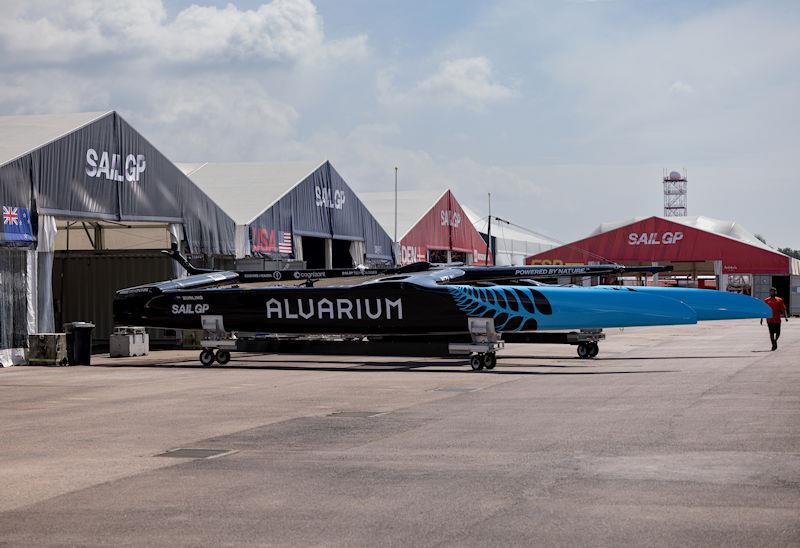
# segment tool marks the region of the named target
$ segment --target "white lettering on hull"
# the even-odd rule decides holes
[[[402,299],[376,298],[366,298],[356,299],[340,298],[333,301],[326,298],[317,300],[310,298],[285,298],[281,300],[271,298],[265,302],[267,318],[293,320],[298,319],[335,320],[354,320],[403,319],[403,310]]]

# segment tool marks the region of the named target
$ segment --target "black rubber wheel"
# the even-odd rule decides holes
[[[588,343],[582,343],[577,344],[577,351],[579,358],[584,359],[590,359],[590,347]]]
[[[494,369],[497,363],[497,359],[495,353],[486,353],[483,358],[483,364],[486,370],[490,370]]]
[[[599,353],[599,344],[595,342],[591,343],[590,344],[590,350],[589,357],[591,358],[595,358]]]
[[[484,366],[483,359],[481,355],[475,354],[470,359],[470,364],[472,369],[476,371],[482,370]]]
[[[215,360],[214,352],[210,349],[204,349],[200,354],[199,358],[202,365],[207,366],[212,366]]]
[[[219,350],[216,355],[216,360],[220,365],[224,365],[228,363],[231,359],[231,355],[229,351],[225,350]]]

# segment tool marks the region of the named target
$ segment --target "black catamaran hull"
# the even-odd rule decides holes
[[[114,304],[115,322],[119,325],[139,325],[177,329],[200,329],[202,316],[221,316],[226,330],[251,332],[320,334],[400,335],[468,333],[468,317],[492,318],[497,331],[525,331],[689,324],[704,320],[769,317],[769,309],[764,303],[750,297],[714,291],[678,288],[670,289],[645,288],[524,286],[504,285],[481,286],[441,283],[443,277],[401,276],[352,286],[306,287],[220,288],[208,289],[190,287],[193,282],[173,282],[119,291]]]

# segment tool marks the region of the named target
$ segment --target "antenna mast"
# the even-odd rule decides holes
[[[677,171],[671,171],[668,175],[665,169],[663,176],[664,196],[664,217],[683,217],[687,216],[687,179],[684,167],[684,175]]]

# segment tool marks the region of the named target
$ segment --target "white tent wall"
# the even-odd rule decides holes
[[[366,248],[363,241],[352,241],[350,245],[350,253],[354,266],[362,265],[365,261]]]
[[[184,230],[182,225],[177,223],[171,223],[168,228],[172,245],[176,245],[180,251],[185,237]],[[173,261],[173,265],[175,273],[175,278],[183,278],[188,276],[187,272],[177,261]]]
[[[512,226],[502,221],[493,221],[491,228],[495,257],[495,264],[499,266],[524,265],[526,257],[557,247],[561,244],[542,235]],[[462,208],[475,227],[485,238],[489,229],[487,216],[481,217],[478,213],[462,204]]]
[[[36,310],[37,315],[34,332],[45,333],[55,332],[54,317],[54,305],[52,289],[52,277],[57,231],[55,217],[44,215],[39,217],[39,230],[37,248],[35,253],[38,273],[36,277],[37,288],[36,292],[37,300]]]
[[[237,224],[235,227],[235,259],[241,259],[250,255],[250,239],[248,227],[247,225]]]
[[[496,264],[500,266],[517,265],[524,265],[527,257],[547,250],[553,248],[555,245],[546,244],[514,239],[505,237],[503,228],[498,225],[496,233],[494,226],[492,235],[494,239],[495,249]]]

